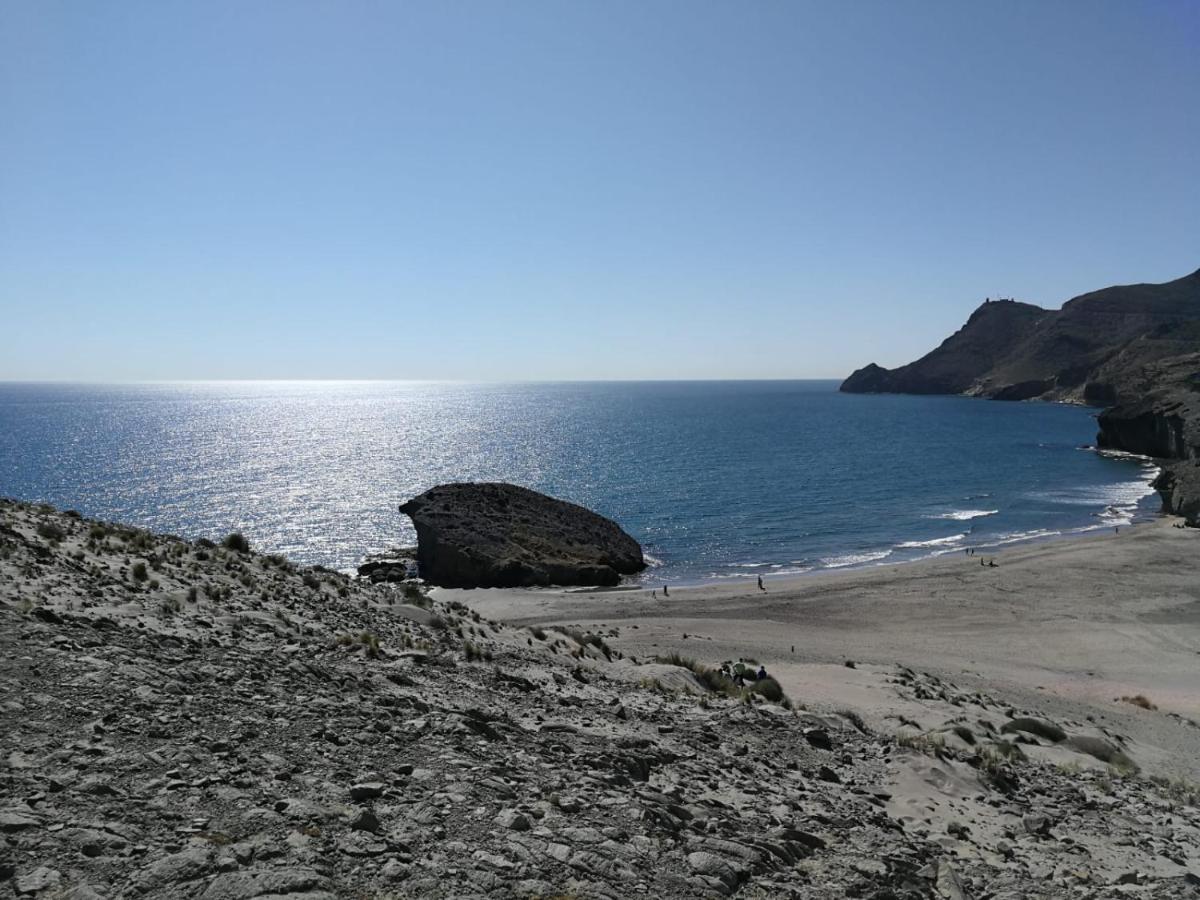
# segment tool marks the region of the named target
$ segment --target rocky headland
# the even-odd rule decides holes
[[[1195,785],[1146,777],[1121,733],[1086,721],[1058,719],[902,666],[846,666],[846,681],[867,678],[911,709],[898,731],[877,730],[852,710],[783,695],[777,682],[739,688],[691,657],[627,652],[625,627],[523,626],[497,621],[415,581],[375,583],[253,552],[242,538],[192,542],[4,500],[0,505],[0,760],[0,895],[41,898],[229,898],[474,897],[687,898],[721,896],[912,898],[1189,897],[1200,882],[1200,822]]]
[[[399,506],[412,520],[418,536],[417,559],[422,580],[437,586],[463,588],[550,586],[616,586],[622,575],[636,574],[646,567],[641,546],[611,520],[582,507],[516,485],[500,483],[457,483],[437,486]]]
[[[1099,445],[1165,460],[1164,473],[1157,484],[1167,510],[1185,516],[1191,525],[1200,525],[1200,328],[1200,271],[1168,283],[1113,286],[1068,300],[1058,311],[1010,300],[985,301],[970,317],[964,327],[916,362],[890,370],[872,363],[852,373],[841,385],[842,392],[864,393],[963,394],[1001,400],[1053,400],[1108,407],[1100,418]]]

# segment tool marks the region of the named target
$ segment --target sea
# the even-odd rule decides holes
[[[641,583],[693,584],[881,565],[1119,527],[1156,514],[1152,461],[1095,450],[1095,410],[1065,404],[993,402],[959,396],[842,395],[834,381],[598,382],[501,384],[290,381],[96,385],[0,383],[0,494],[190,538],[242,531],[257,549],[340,570],[353,570],[367,554],[415,543],[415,531],[397,505],[431,486],[452,481],[511,481],[582,505],[615,519],[644,546],[651,564]]]

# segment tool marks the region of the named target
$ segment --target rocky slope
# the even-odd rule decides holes
[[[915,898],[1190,897],[1200,882],[1200,812],[1195,785],[1149,781],[1120,752],[1120,735],[1087,735],[904,668],[888,676],[896,690],[949,717],[909,727],[899,738],[866,731],[852,714],[803,710],[717,684],[698,664],[626,658],[618,634],[517,628],[484,620],[461,604],[433,602],[415,582],[375,584],[230,547],[184,541],[13,502],[0,502],[0,760],[0,896],[196,898],[519,897],[692,897],[722,896]],[[1070,745],[1091,765],[1051,766],[1039,755]]]
[[[986,302],[972,314],[965,326],[920,360],[889,371],[873,363],[852,373],[840,387],[849,393],[960,393],[1002,400],[1056,400],[1117,407],[1103,415],[1100,443],[1111,448],[1180,461],[1167,466],[1159,485],[1167,509],[1187,516],[1190,523],[1200,525],[1200,476],[1196,470],[1196,431],[1200,426],[1195,397],[1200,365],[1200,271],[1168,283],[1115,286],[1076,297],[1055,311],[1009,300]]]
[[[1147,364],[1200,349],[1200,271],[1168,283],[1115,286],[1069,299],[1058,311],[1009,300],[984,302],[957,332],[919,360],[889,371],[873,363],[852,373],[841,386],[842,391],[857,393],[963,393],[999,399],[1054,399],[1105,405],[1138,400],[1145,394]]]
[[[460,483],[437,486],[400,506],[400,511],[411,516],[419,541],[417,556],[421,578],[437,586],[466,588],[565,585],[615,586],[623,575],[635,574],[646,568],[640,545],[614,522],[584,508],[515,485],[495,483]]]
[[[1105,410],[1099,417],[1100,431],[1097,440],[1101,446],[1168,460],[1155,484],[1164,499],[1164,507],[1169,511],[1185,517],[1192,525],[1200,525],[1200,352],[1153,363],[1146,367],[1149,382],[1153,385],[1142,398]]]

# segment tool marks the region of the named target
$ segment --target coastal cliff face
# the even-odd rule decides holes
[[[960,330],[919,360],[891,371],[872,363],[848,376],[839,389],[852,393],[966,394],[1000,400],[1055,400],[1110,407],[1100,418],[1099,445],[1169,461],[1157,485],[1164,498],[1164,507],[1200,525],[1200,463],[1198,459],[1200,412],[1197,393],[1200,373],[1200,270],[1172,282],[1109,287],[1073,298],[1056,311],[1007,300],[983,303]]]
[[[418,535],[418,562],[421,578],[442,587],[523,587],[557,585],[612,586],[618,584],[622,575],[634,574],[646,568],[641,547],[613,521],[575,505],[512,484],[488,483],[480,484],[449,484],[436,487],[401,505],[399,510],[412,518]]]
[[[1200,352],[1162,361],[1147,368],[1150,376],[1159,386],[1137,401],[1119,405],[1104,411],[1099,417],[1098,445],[1173,461],[1166,463],[1155,485],[1163,497],[1166,510],[1185,517],[1191,524],[1200,524]]]

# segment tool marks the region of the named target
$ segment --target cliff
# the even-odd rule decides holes
[[[984,302],[961,329],[934,350],[910,364],[889,370],[872,363],[852,373],[840,386],[843,391],[857,393],[971,394],[996,399],[1047,399],[1110,405],[1139,400],[1150,386],[1145,369],[1155,362],[1200,349],[1200,270],[1169,283],[1114,286],[1073,298],[1056,311],[1010,300]]]
[[[984,302],[961,329],[934,350],[910,364],[889,370],[872,363],[852,373],[841,385],[841,391],[859,393],[966,394],[1000,400],[1056,400],[1113,408],[1101,416],[1101,445],[1169,460],[1159,484],[1166,508],[1200,525],[1200,473],[1196,473],[1196,435],[1200,412],[1195,396],[1200,365],[1200,276],[1200,271],[1167,283],[1114,286],[1074,297],[1056,311],[1010,300]]]

